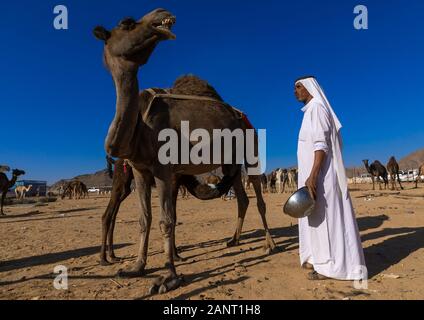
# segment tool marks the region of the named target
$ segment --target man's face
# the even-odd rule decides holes
[[[294,92],[296,97],[298,101],[303,102],[305,102],[311,99],[312,97],[304,86],[299,82],[298,81],[295,85],[295,89]]]

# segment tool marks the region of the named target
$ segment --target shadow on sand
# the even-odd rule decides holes
[[[93,247],[89,247],[59,252],[27,257],[8,261],[0,262],[0,272],[3,272],[42,265],[51,264],[57,263],[65,260],[98,254],[100,251],[100,246],[95,246]],[[121,248],[133,245],[128,243],[123,244],[115,245],[115,248]]]
[[[410,228],[404,227],[406,228],[388,228],[365,235],[362,237],[362,241],[374,240],[385,237],[392,236],[392,237],[381,242],[370,246],[364,249],[365,258],[368,270],[368,277],[371,278],[377,275],[392,266],[397,264],[402,260],[406,258],[411,254],[424,247],[424,227]]]

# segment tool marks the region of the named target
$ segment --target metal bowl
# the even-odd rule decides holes
[[[315,207],[315,201],[312,197],[307,187],[302,187],[289,197],[289,198],[285,204],[283,209],[284,213],[294,218],[301,218],[309,216],[313,211]]]

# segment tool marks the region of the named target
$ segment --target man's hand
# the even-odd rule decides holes
[[[315,198],[316,200],[317,187],[318,177],[322,166],[326,155],[324,151],[320,150],[316,151],[315,150],[314,160],[314,164],[309,177],[306,181],[305,184],[308,188],[310,193],[314,200]]]
[[[317,181],[317,175],[313,174],[311,174],[311,176],[306,180],[305,184],[308,188],[311,195],[313,199],[316,199]]]

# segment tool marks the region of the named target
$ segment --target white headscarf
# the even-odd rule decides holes
[[[342,126],[339,120],[331,106],[324,92],[318,83],[316,79],[312,77],[308,77],[297,81],[296,83],[301,83],[315,100],[323,105],[329,112],[331,116],[331,120],[333,123],[333,130],[331,134],[332,153],[339,184],[340,189],[342,193],[346,198],[348,194],[347,178],[342,156],[342,141],[340,133]]]

